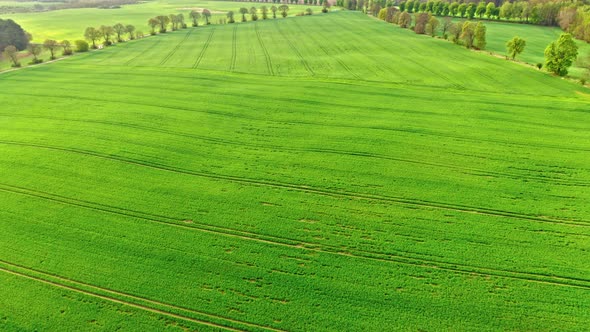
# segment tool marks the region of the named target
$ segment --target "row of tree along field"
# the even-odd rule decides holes
[[[56,59],[59,48],[63,49],[62,56],[72,55],[74,51],[71,41],[65,40],[60,42],[49,39],[42,44],[30,43],[32,36],[24,31],[18,24],[11,20],[4,21],[0,19],[0,31],[3,35],[0,39],[0,50],[6,59],[10,60],[13,67],[21,67],[19,52],[26,49],[33,58],[29,64],[37,64],[43,61],[38,57],[44,49],[50,52],[50,60]],[[78,40],[74,42],[76,52],[87,52],[89,48],[96,49],[112,45],[115,42],[122,42],[144,37],[143,31],[137,31],[134,25],[118,23],[112,26],[104,25],[97,27],[87,27],[84,32],[84,40]],[[157,32],[164,33],[169,29],[173,31],[186,28],[185,17],[182,13],[180,14],[160,15],[149,19],[147,23],[150,28],[150,34],[154,36]],[[269,18],[271,13],[274,20],[279,12],[283,18],[288,16],[289,6],[284,4],[277,6],[273,5],[269,7],[265,6],[246,8],[240,8],[238,12],[242,15],[240,20],[246,23],[248,14],[252,21],[258,20],[260,14],[261,19],[265,20]],[[201,11],[192,10],[188,15],[194,27],[198,27],[202,18],[205,25],[211,24],[212,12],[206,8]],[[227,19],[219,22],[223,24],[228,23],[235,23],[234,11],[227,11]],[[322,12],[327,13],[330,5],[328,1],[322,1]],[[295,15],[312,15],[312,8],[307,8],[304,12],[299,13]]]
[[[576,37],[590,42],[590,16],[588,12],[590,7],[579,1],[543,0],[519,1],[504,1],[500,6],[497,2],[473,1],[463,1],[431,0],[427,1],[413,0],[404,1],[396,0],[337,0],[337,5],[352,10],[359,10],[376,15],[383,8],[394,6],[403,12],[414,13],[430,13],[436,16],[447,16],[473,19],[474,18],[494,20],[501,20],[550,26],[560,26],[567,31],[572,24],[574,29],[580,29]],[[589,39],[584,39],[587,33]]]
[[[422,12],[414,13],[414,18],[406,11],[400,11],[397,7],[392,6],[380,9],[377,15],[378,18],[387,22],[395,24],[403,28],[411,29],[417,34],[426,34],[436,37],[440,31],[444,39],[449,39],[457,44],[462,44],[468,48],[475,48],[481,50],[485,49],[486,43],[486,27],[481,21],[476,23],[468,21],[454,23],[451,17],[446,17],[442,19],[442,24],[433,14],[426,12]],[[564,32],[557,41],[550,43],[545,50],[545,65],[548,70],[556,75],[563,76],[567,75],[568,69],[574,62],[578,54],[578,49],[571,34]],[[523,52],[527,42],[517,36],[506,42],[507,52],[513,61],[517,55]],[[541,63],[536,65],[540,70],[543,65]],[[585,79],[581,82],[585,84]]]

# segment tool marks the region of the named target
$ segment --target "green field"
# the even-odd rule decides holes
[[[563,30],[557,27],[549,27],[533,25],[499,22],[483,21],[487,28],[487,43],[486,50],[501,55],[507,55],[506,42],[516,36],[525,39],[527,44],[523,53],[517,56],[517,60],[526,62],[533,65],[545,62],[544,51],[548,44],[558,39]],[[590,52],[590,44],[583,41],[578,40],[577,44],[579,48],[579,57],[589,56]],[[588,71],[578,64],[574,64],[570,70],[570,75],[576,77],[580,77]]]
[[[0,256],[0,330],[144,330],[336,331],[443,330],[582,331],[590,325],[590,118],[588,89],[523,66],[400,29],[353,11],[322,15],[188,29],[126,43],[51,64],[0,74]]]
[[[6,15],[5,19],[10,18],[16,21],[27,31],[32,33],[35,42],[42,42],[46,39],[55,39],[59,40],[68,39],[74,40],[83,39],[84,29],[89,26],[113,25],[119,23],[135,25],[137,29],[147,34],[149,32],[148,19],[159,15],[184,14],[186,23],[191,24],[188,15],[192,9],[200,11],[204,8],[211,10],[212,14],[211,22],[216,23],[222,18],[226,18],[227,11],[233,10],[236,14],[236,22],[242,19],[238,12],[239,8],[244,7],[248,8],[266,6],[270,8],[273,3],[261,3],[199,0],[190,2],[183,0],[150,0],[134,5],[125,5],[118,9],[85,8],[51,11],[40,13],[25,13]],[[310,7],[318,13],[322,10],[320,6],[289,5],[289,14],[293,15]],[[200,24],[204,24],[205,20],[201,18]],[[250,20],[249,13],[246,18]]]

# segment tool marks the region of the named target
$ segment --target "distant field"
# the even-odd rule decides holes
[[[148,19],[158,15],[166,15],[183,13],[187,24],[190,20],[188,15],[192,8],[199,10],[206,8],[212,11],[218,11],[222,13],[213,12],[211,21],[215,23],[221,18],[226,18],[226,12],[231,10],[237,13],[240,7],[252,8],[250,7],[272,6],[272,3],[233,2],[225,1],[206,1],[200,0],[189,2],[185,0],[154,0],[134,5],[126,5],[119,9],[106,9],[88,8],[61,10],[38,13],[11,14],[6,16],[18,22],[26,30],[33,34],[34,41],[42,42],[46,39],[83,39],[84,29],[89,26],[112,25],[117,23],[132,24],[145,33],[150,32],[147,23]],[[309,7],[315,9],[319,14],[321,7],[317,6],[307,6],[289,5],[291,16]],[[240,14],[236,14],[236,18],[241,18]],[[200,24],[205,23],[202,18]],[[247,15],[248,21],[251,15]]]
[[[529,68],[400,29],[352,11],[282,20],[189,29],[130,42],[44,66],[0,74],[0,241],[0,330],[241,330],[245,331],[538,330],[579,331],[590,325],[590,166],[590,95],[587,89]]]

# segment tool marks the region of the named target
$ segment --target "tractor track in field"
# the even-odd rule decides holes
[[[307,37],[316,45],[329,57],[333,59],[343,68],[355,79],[361,79],[361,77],[359,76],[350,69],[342,60],[337,57],[333,57],[327,49],[320,43],[319,43],[312,33]],[[298,29],[303,30],[299,24],[298,20],[293,20],[293,23]]]
[[[590,227],[590,221],[577,219],[565,219],[554,217],[544,217],[503,210],[465,205],[392,196],[353,192],[320,188],[297,184],[285,183],[269,180],[255,179],[237,176],[219,174],[201,171],[194,171],[157,163],[150,162],[113,155],[107,155],[91,151],[78,149],[51,146],[47,145],[6,141],[0,141],[0,144],[37,148],[79,154],[153,169],[163,171],[205,178],[279,189],[292,190],[311,194],[351,199],[358,199],[371,201],[392,203],[400,205],[431,209],[447,210],[457,212],[509,218],[538,222],[558,224],[581,227]]]
[[[136,211],[75,199],[10,185],[0,184],[0,191],[48,200],[56,203],[74,206],[116,215],[138,219],[184,229],[203,232],[267,244],[334,255],[391,263],[395,263],[414,266],[423,268],[438,269],[456,273],[473,275],[490,276],[548,284],[558,286],[565,286],[586,289],[590,289],[590,280],[580,278],[559,276],[551,274],[534,273],[508,270],[448,262],[431,258],[417,257],[409,257],[407,251],[405,256],[399,252],[395,254],[328,245],[269,235],[255,233],[218,226],[203,224],[197,222],[189,225],[181,223],[182,218],[175,218]]]
[[[311,76],[315,76],[315,72],[313,70],[299,51],[293,44],[291,40],[287,37],[283,31],[279,26],[281,25],[276,22],[277,21],[273,21],[276,28],[279,33],[287,43],[296,56],[297,56],[301,63]]]
[[[275,75],[273,69],[272,61],[271,60],[270,55],[262,39],[260,32],[258,28],[258,22],[254,22],[254,29],[259,43],[263,51],[266,61],[267,68],[269,75],[273,76]]]
[[[138,296],[83,282],[13,263],[0,259],[0,271],[40,282],[86,295],[132,307],[170,317],[231,331],[248,331],[248,328],[279,332],[285,332],[285,330],[226,317],[183,307]],[[241,326],[243,327],[238,328],[196,318],[189,316],[192,314]],[[163,307],[169,310],[159,309],[156,307]],[[183,314],[174,313],[173,311],[183,312]],[[135,303],[137,302],[142,302],[145,304]]]
[[[184,38],[167,54],[162,60],[159,65],[162,66],[173,56],[188,39],[192,33],[195,29],[188,29],[190,30],[186,33]]]
[[[237,55],[237,32],[238,26],[237,24],[233,26],[232,41],[232,53],[229,71],[232,72],[235,70],[236,61]]]
[[[144,55],[146,54],[144,52],[140,52],[135,56],[133,57],[129,60],[124,63],[125,66],[130,66],[132,62]],[[157,39],[155,43],[151,46],[151,48],[156,49],[159,44],[161,41],[161,39]]]
[[[191,112],[207,114],[258,121],[271,122],[281,124],[322,126],[325,127],[379,130],[409,134],[416,134],[455,139],[478,143],[485,142],[507,146],[512,146],[543,149],[551,149],[576,152],[590,152],[590,148],[584,148],[561,146],[535,142],[527,143],[511,142],[487,138],[475,138],[463,135],[455,135],[425,130],[396,128],[379,126],[370,126],[352,125],[340,123],[333,124],[299,120],[286,120],[264,119],[249,115],[218,111],[210,109],[205,110],[159,104],[152,104],[143,102],[127,100],[113,100],[108,103],[115,103],[151,107],[155,107],[177,111]],[[50,94],[46,95],[29,93],[22,93],[9,93],[10,96],[19,96],[57,98],[71,100],[72,98],[83,100],[98,102],[106,102],[101,98],[94,98],[78,96]],[[292,102],[306,102],[298,99],[286,98],[275,98],[276,100],[287,103]],[[319,104],[327,106],[341,106],[340,104],[314,101],[306,104]],[[223,96],[237,96],[233,94],[216,93],[216,95]],[[86,83],[80,82],[79,85],[97,85],[94,83]],[[253,96],[246,94],[239,95],[248,98],[253,98]],[[1,95],[6,93],[0,92]]]
[[[195,62],[192,67],[193,69],[197,69],[201,62],[210,44],[214,34],[215,30],[215,28],[211,28],[211,32],[209,34],[205,43]]]
[[[155,133],[160,133],[173,136],[200,140],[206,142],[221,145],[230,145],[244,147],[249,147],[274,151],[278,150],[305,153],[325,153],[346,156],[387,160],[411,164],[440,168],[444,168],[471,175],[480,176],[490,176],[515,180],[522,180],[524,179],[544,184],[555,184],[565,186],[571,186],[590,187],[590,182],[576,181],[556,177],[540,176],[494,171],[462,166],[405,158],[392,157],[385,155],[373,153],[356,151],[349,151],[325,148],[300,148],[250,143],[241,142],[186,133],[182,133],[165,129],[132,124],[110,121],[63,119],[51,117],[37,116],[23,116],[5,115],[0,113],[0,117],[16,117],[32,119],[40,119],[56,121],[65,121],[81,123],[89,123],[116,126]]]

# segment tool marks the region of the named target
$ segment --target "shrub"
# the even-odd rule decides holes
[[[72,53],[74,52],[70,49],[63,51],[62,55],[67,56],[74,54]]]
[[[89,43],[83,40],[76,40],[75,43],[77,52],[87,52],[89,49]]]
[[[536,66],[539,70],[542,69],[543,65],[543,63],[537,63]]]
[[[28,63],[31,65],[39,64],[43,62],[43,60],[41,59],[35,59],[30,62]]]

